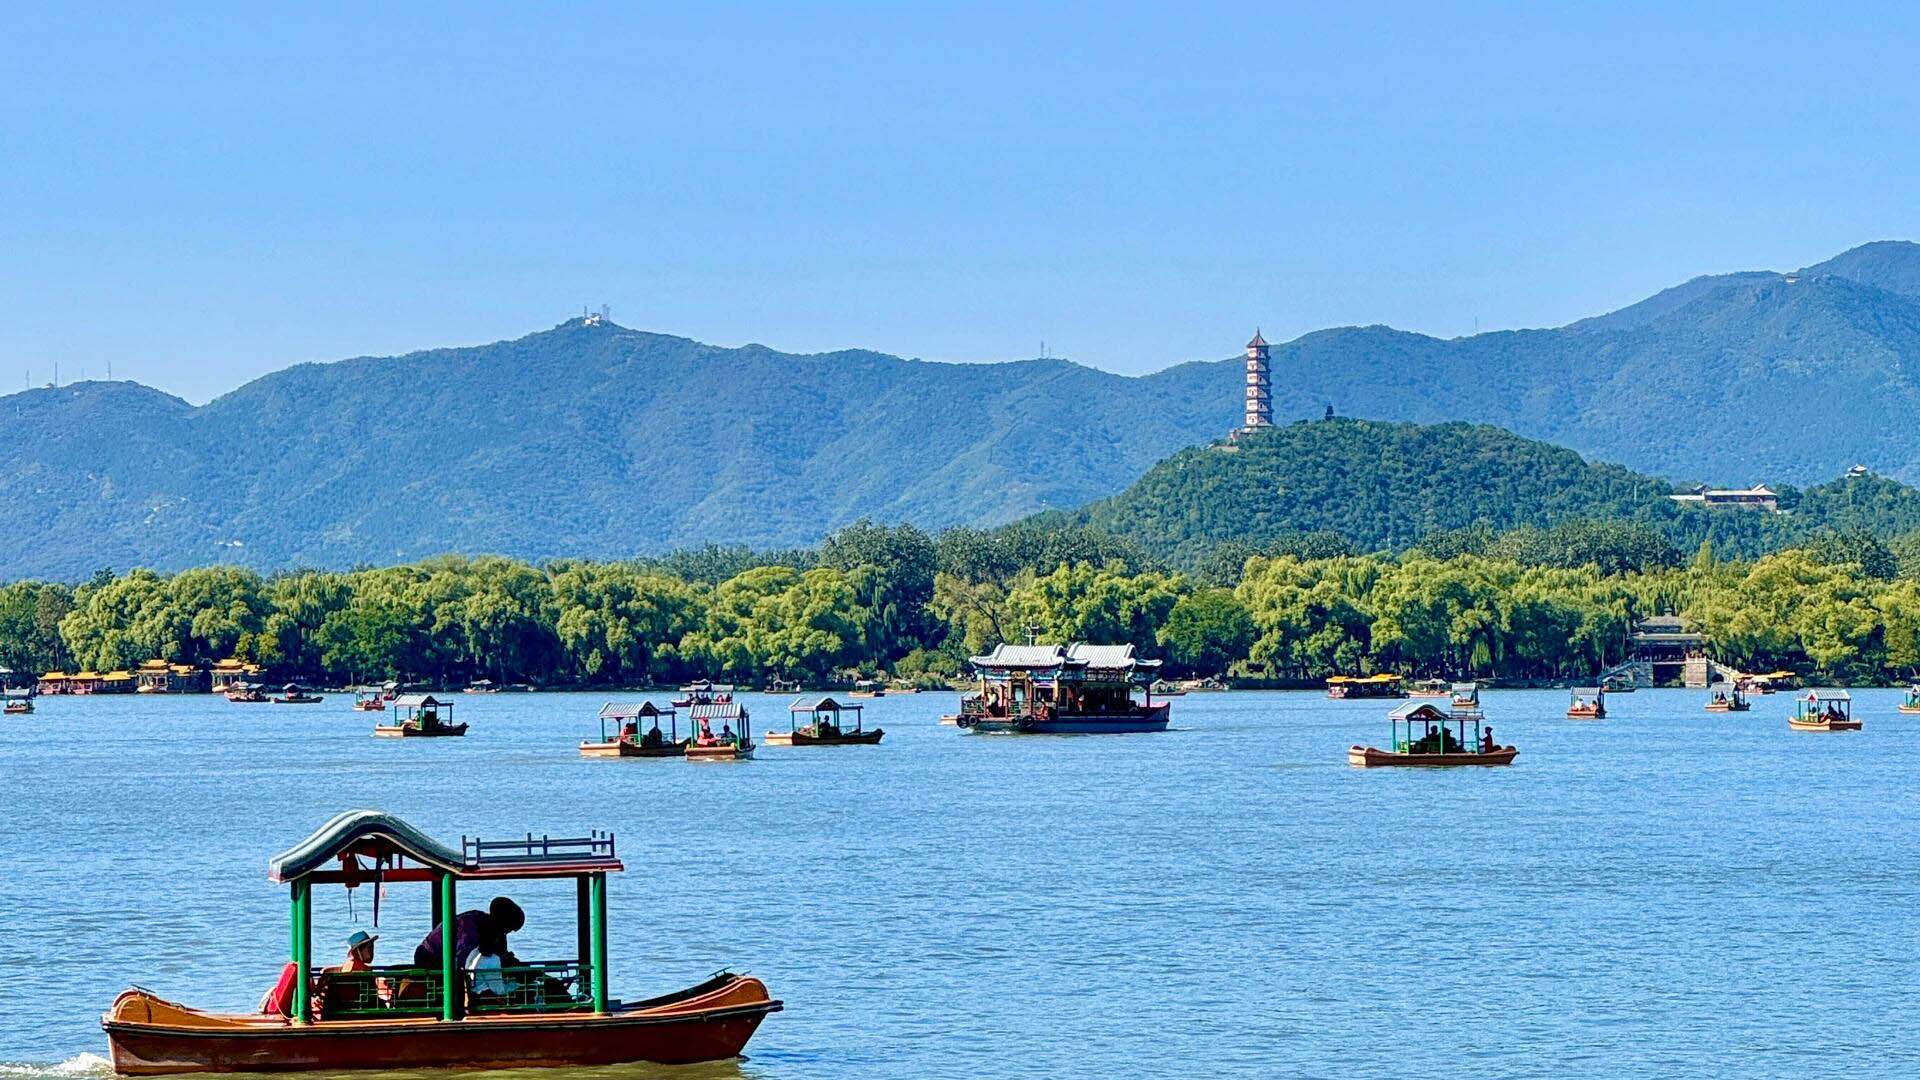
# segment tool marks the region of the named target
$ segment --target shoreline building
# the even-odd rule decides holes
[[[1241,431],[1249,431],[1273,426],[1269,345],[1258,330],[1246,346],[1246,376],[1244,421]]]

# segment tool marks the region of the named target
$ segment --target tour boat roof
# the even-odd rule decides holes
[[[1479,688],[1477,682],[1456,682],[1451,684],[1451,690],[1455,692],[1472,692],[1477,693]]]
[[[443,701],[430,694],[411,694],[394,697],[392,704],[398,707],[411,707],[418,708],[431,706],[452,705],[451,701]]]
[[[1578,696],[1595,696],[1603,693],[1603,688],[1596,686],[1580,687],[1572,689],[1571,694]]]
[[[695,722],[715,719],[730,720],[744,715],[745,711],[742,705],[736,702],[726,702],[724,703],[697,703],[689,707],[689,718]]]
[[[799,699],[790,705],[789,712],[793,713],[848,710],[855,711],[863,709],[862,705],[842,705],[829,696],[816,699],[805,698]]]
[[[337,814],[310,837],[269,860],[269,880],[281,884],[333,869],[343,855],[407,860],[461,879],[557,877],[622,870],[611,833],[595,832],[584,838],[525,837],[501,842],[462,838],[460,850],[447,847],[395,816],[380,811],[363,809]]]
[[[706,681],[701,681],[682,686],[681,691],[691,692],[696,691],[719,692],[731,692],[736,688],[731,684],[718,684]]]
[[[666,715],[673,710],[660,708],[650,701],[636,703],[607,703],[599,712],[599,716],[608,719],[626,719],[644,716],[653,716]]]
[[[1843,689],[1815,689],[1807,692],[1806,699],[1813,701],[1850,701],[1850,693]]]
[[[1418,720],[1422,719],[1443,721],[1451,719],[1450,715],[1429,703],[1421,701],[1412,701],[1400,705],[1390,711],[1390,718],[1397,720]]]
[[[1160,667],[1161,661],[1136,657],[1132,644],[1100,645],[1076,642],[1064,647],[1059,645],[1013,644],[1004,642],[997,645],[992,653],[969,658],[978,667],[1006,670],[1021,669],[1089,668],[1099,670],[1152,670]]]

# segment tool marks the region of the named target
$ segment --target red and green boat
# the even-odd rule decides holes
[[[115,1071],[123,1075],[372,1069],[578,1067],[635,1063],[685,1064],[737,1058],[765,1016],[784,1007],[758,979],[725,971],[678,992],[628,1003],[611,997],[608,976],[607,876],[623,870],[610,832],[569,839],[531,836],[507,841],[464,839],[456,852],[397,818],[364,809],[338,815],[305,841],[269,861],[269,880],[289,887],[291,898],[291,971],[290,1015],[213,1013],[175,1003],[139,987],[122,992],[102,1019]],[[442,947],[439,967],[388,966],[350,972],[314,970],[311,943],[312,886],[417,883],[430,886],[437,926],[456,925],[459,887],[519,880],[572,878],[577,885],[577,955],[537,963],[520,961],[484,974],[504,991],[475,990],[475,974],[461,967],[455,947]]]

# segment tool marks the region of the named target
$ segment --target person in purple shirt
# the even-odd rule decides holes
[[[454,944],[455,966],[464,967],[470,956],[476,951],[484,937],[496,934],[504,949],[505,936],[521,929],[524,924],[524,914],[521,908],[509,898],[497,897],[491,901],[488,911],[472,910],[459,913],[455,919]],[[437,924],[415,948],[414,961],[416,967],[432,970],[440,969],[442,952],[442,927]]]

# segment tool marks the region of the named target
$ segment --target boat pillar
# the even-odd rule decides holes
[[[294,1023],[303,1025],[311,1022],[311,998],[307,988],[312,984],[311,939],[311,881],[303,877],[291,883],[291,952],[295,970],[295,987],[292,1018]]]
[[[593,1006],[595,1014],[604,1015],[608,1012],[607,946],[608,942],[606,895],[606,876],[603,871],[589,875],[591,899],[591,944],[592,948],[591,969]]]
[[[455,1021],[461,1018],[463,998],[457,952],[457,910],[455,877],[451,874],[443,873],[438,877],[439,923],[441,933],[442,1020]]]

